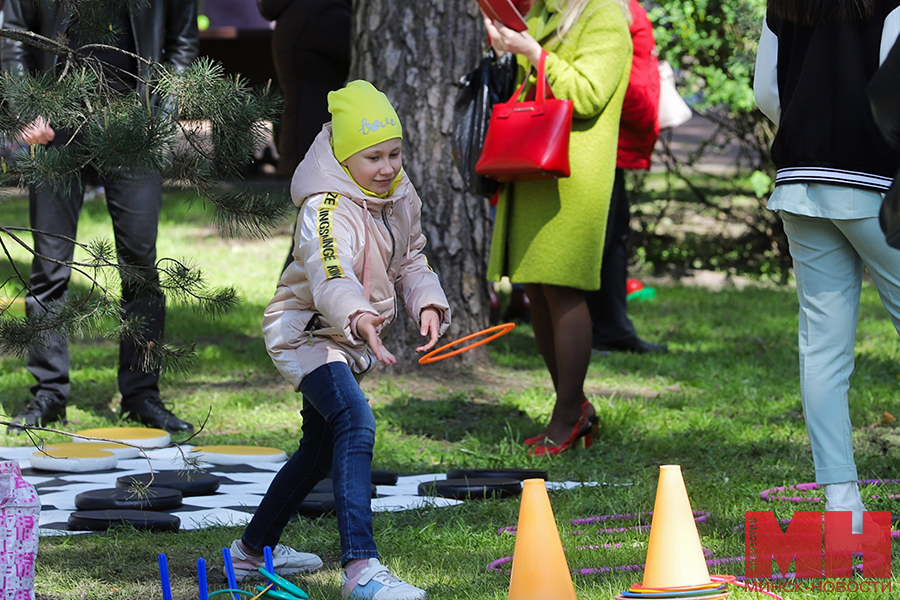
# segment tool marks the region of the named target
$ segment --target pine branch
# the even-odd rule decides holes
[[[27,149],[22,149],[14,153],[10,158],[10,163],[16,169],[27,184],[48,187],[60,194],[67,192],[72,178],[76,178],[76,185],[80,185],[81,171],[90,162],[88,157],[80,152],[78,148],[68,148],[56,146],[44,146],[34,145]]]
[[[109,11],[146,4],[149,0],[58,0],[74,15],[80,48],[71,50],[65,38],[53,40],[25,31],[0,29],[0,36],[18,40],[60,57],[60,70],[48,74],[4,74],[0,79],[0,134],[14,140],[22,128],[39,117],[47,119],[59,135],[51,147],[33,146],[0,160],[0,181],[61,189],[80,184],[81,171],[90,166],[109,179],[125,173],[163,172],[174,185],[195,191],[199,200],[213,204],[215,224],[227,235],[263,236],[293,208],[286,194],[254,189],[233,190],[223,182],[238,178],[268,136],[267,123],[276,120],[281,100],[267,87],[255,91],[240,77],[225,77],[222,66],[203,58],[180,73],[114,47],[115,31],[110,28]],[[117,273],[125,290],[140,297],[176,300],[215,317],[235,307],[238,301],[234,288],[207,289],[201,272],[182,260],[162,259],[154,266],[119,265],[113,244],[99,239],[83,244],[65,237],[25,228],[0,226],[0,233],[28,251],[33,258],[65,265],[91,282],[88,291],[42,307],[40,314],[17,319],[0,310],[0,350],[20,354],[47,342],[50,336],[73,336],[106,328],[106,337],[132,340],[140,350],[138,360],[140,369],[186,370],[192,362],[193,347],[145,340],[143,322],[121,317],[119,288],[111,279]],[[62,262],[41,255],[22,237],[23,233],[61,238],[87,254],[87,259]],[[122,76],[91,54],[97,50],[123,52],[136,60],[141,72]],[[0,240],[6,260],[14,267],[10,281],[18,281],[27,293],[28,279],[15,266],[5,240]],[[117,91],[113,86],[135,81],[145,93]]]
[[[4,317],[0,319],[0,351],[23,357],[30,349],[46,347],[53,337],[68,338],[98,330],[104,320],[117,318],[119,313],[118,304],[110,303],[108,296],[86,293],[69,293],[65,298],[46,306],[46,310],[20,318]]]
[[[75,32],[78,39],[110,43],[114,42],[119,32],[111,26],[110,15],[116,15],[124,9],[130,12],[135,9],[149,5],[151,0],[56,0],[64,11],[72,15],[71,27]]]
[[[36,33],[27,30],[11,29],[0,29],[0,37],[4,37],[27,44],[40,51],[53,53],[59,55],[63,55],[70,52],[68,45],[63,42],[42,36]]]
[[[202,271],[189,265],[185,262],[169,258],[159,260],[157,266],[161,278],[160,286],[170,296],[180,300],[195,308],[213,316],[220,316],[236,307],[239,301],[236,290],[232,287],[207,289]]]
[[[103,176],[114,177],[121,173],[156,173],[164,171],[170,163],[169,150],[174,142],[176,130],[174,125],[169,119],[160,117],[153,109],[149,111],[139,105],[127,102],[116,102],[97,110],[97,119],[88,122],[85,131],[85,147],[93,165]]]
[[[145,372],[176,373],[183,375],[190,373],[192,368],[196,366],[197,359],[195,351],[196,344],[190,344],[182,346],[173,346],[160,341],[156,342],[151,341],[137,345],[138,350],[133,367]]]
[[[235,237],[242,234],[258,238],[265,237],[269,231],[283,221],[294,207],[287,190],[269,191],[259,191],[243,189],[232,189],[221,191],[207,190],[206,197],[214,206],[213,218],[217,227],[222,234],[229,237]]]
[[[7,122],[0,121],[0,132],[11,139],[15,138],[23,127],[39,117],[49,117],[59,128],[76,129],[85,118],[85,108],[83,102],[85,94],[96,94],[102,83],[93,69],[81,69],[71,69],[65,77],[59,78],[54,73],[44,72],[35,74],[15,73],[4,73],[0,81],[0,92],[13,112],[7,112]]]
[[[11,226],[0,226],[0,233],[4,233],[28,252],[35,258],[52,263],[66,266],[83,275],[95,286],[99,286],[104,294],[108,294],[107,289],[100,284],[98,275],[104,266],[113,269],[119,268],[118,264],[113,262],[115,255],[113,247],[109,242],[101,241],[88,245],[80,243],[73,239],[66,236],[28,228]],[[85,263],[73,261],[61,261],[41,254],[35,251],[32,246],[19,237],[15,232],[29,232],[32,236],[39,235],[53,238],[73,244],[88,253],[91,258],[89,262]],[[27,289],[28,285],[26,280],[23,276],[20,281]]]
[[[7,246],[7,245],[0,236],[0,245],[6,258],[14,273],[14,275],[6,279],[0,287],[0,289],[4,289],[10,281],[15,280],[24,283],[27,289],[26,279],[22,272],[20,271]],[[5,229],[0,226],[0,233]],[[5,306],[3,310],[5,312],[6,308]]]
[[[148,340],[145,335],[147,327],[144,317],[140,315],[132,315],[122,321],[118,333],[119,342],[129,342],[136,350],[135,356],[131,368],[148,373],[173,372],[186,375],[196,364],[195,344],[189,344],[181,346],[170,345],[161,340]]]
[[[174,100],[182,121],[192,125],[182,127],[183,139],[191,149],[209,161],[213,177],[227,179],[238,176],[241,168],[250,161],[267,136],[267,128],[264,123],[276,120],[281,100],[268,86],[260,90],[253,90],[240,76],[223,76],[222,66],[206,58],[201,58],[181,73],[170,69],[161,72],[157,92]],[[210,123],[198,136],[196,122]]]
[[[127,441],[93,436],[88,436],[59,429],[18,423],[0,419],[0,426],[14,427],[22,431],[28,437],[29,441],[36,451],[46,453],[45,448],[48,442],[40,433],[55,433],[90,442],[107,442],[137,449],[147,462],[150,473],[150,480],[145,484],[134,483],[129,489],[130,493],[136,497],[144,498],[148,496],[148,491],[154,482],[155,474],[148,451],[170,448],[176,448],[182,460],[182,467],[179,472],[185,474],[190,478],[191,473],[202,472],[200,456],[191,456],[185,452],[183,446],[190,444],[192,440],[203,432],[211,416],[211,406],[206,416],[195,431],[187,438],[180,442],[173,442],[160,446],[140,446]]]

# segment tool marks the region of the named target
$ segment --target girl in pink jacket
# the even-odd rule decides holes
[[[425,241],[420,225],[421,201],[401,165],[402,130],[399,118],[385,95],[360,79],[327,96],[332,122],[325,125],[292,177],[292,197],[300,209],[296,230],[292,264],[284,271],[274,297],[264,313],[263,328],[267,349],[280,373],[303,395],[302,436],[298,449],[276,476],[242,537],[231,545],[232,560],[237,579],[257,573],[265,545],[273,548],[275,570],[282,574],[316,570],[323,564],[317,555],[299,552],[277,543],[285,526],[312,488],[331,473],[342,552],[342,591],[344,599],[413,600],[424,597],[426,592],[395,577],[379,561],[372,529],[370,473],[375,437],[375,419],[358,382],[379,360],[388,365],[397,362],[378,337],[396,316],[400,299],[428,341],[416,351],[429,351],[450,324],[450,309],[437,275],[431,270],[423,253]]]

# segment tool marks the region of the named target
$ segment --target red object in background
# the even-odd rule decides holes
[[[645,289],[643,285],[640,281],[636,279],[631,278],[626,280],[626,294],[631,294],[638,291]]]
[[[478,0],[479,5],[483,13],[493,21],[499,22],[511,29],[518,32],[526,31],[527,27],[521,13],[517,9],[511,0]]]
[[[511,0],[514,6],[523,17],[527,15],[531,8],[535,0]],[[488,44],[490,47],[490,40],[488,37]],[[495,201],[492,205],[496,205]]]
[[[630,30],[633,46],[632,64],[628,86],[624,98],[620,124],[617,155],[617,168],[650,170],[651,159],[659,134],[659,108],[660,86],[659,67],[653,28],[645,10],[637,0],[629,0],[632,19]]]
[[[475,173],[503,182],[547,179],[570,176],[569,149],[569,136],[572,124],[573,101],[554,98],[545,76],[545,62],[548,52],[542,51],[537,70],[534,101],[517,101],[528,80],[523,80],[522,84],[508,102],[494,105],[480,157],[475,166]]]
[[[513,0],[513,3],[518,11],[524,16],[529,12],[535,0]]]

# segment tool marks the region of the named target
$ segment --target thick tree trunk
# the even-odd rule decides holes
[[[450,139],[457,79],[474,67],[485,45],[486,39],[477,4],[471,0],[354,0],[351,79],[367,79],[389,97],[401,118],[404,132],[403,164],[423,201],[423,229],[428,240],[426,251],[430,264],[440,276],[452,308],[452,325],[439,344],[486,327],[488,319],[488,298],[486,272],[490,241],[491,219],[488,202],[462,191],[462,182],[451,160]],[[414,348],[422,344],[422,339],[408,318],[400,317],[395,323],[385,344],[405,367],[416,365]],[[483,349],[461,355],[462,361],[469,362],[483,358]]]

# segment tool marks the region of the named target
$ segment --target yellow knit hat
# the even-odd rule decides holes
[[[359,151],[390,139],[402,138],[402,130],[399,118],[387,97],[366,80],[356,80],[349,83],[344,88],[328,93],[328,109],[332,116],[332,148],[335,156],[340,163]]]

